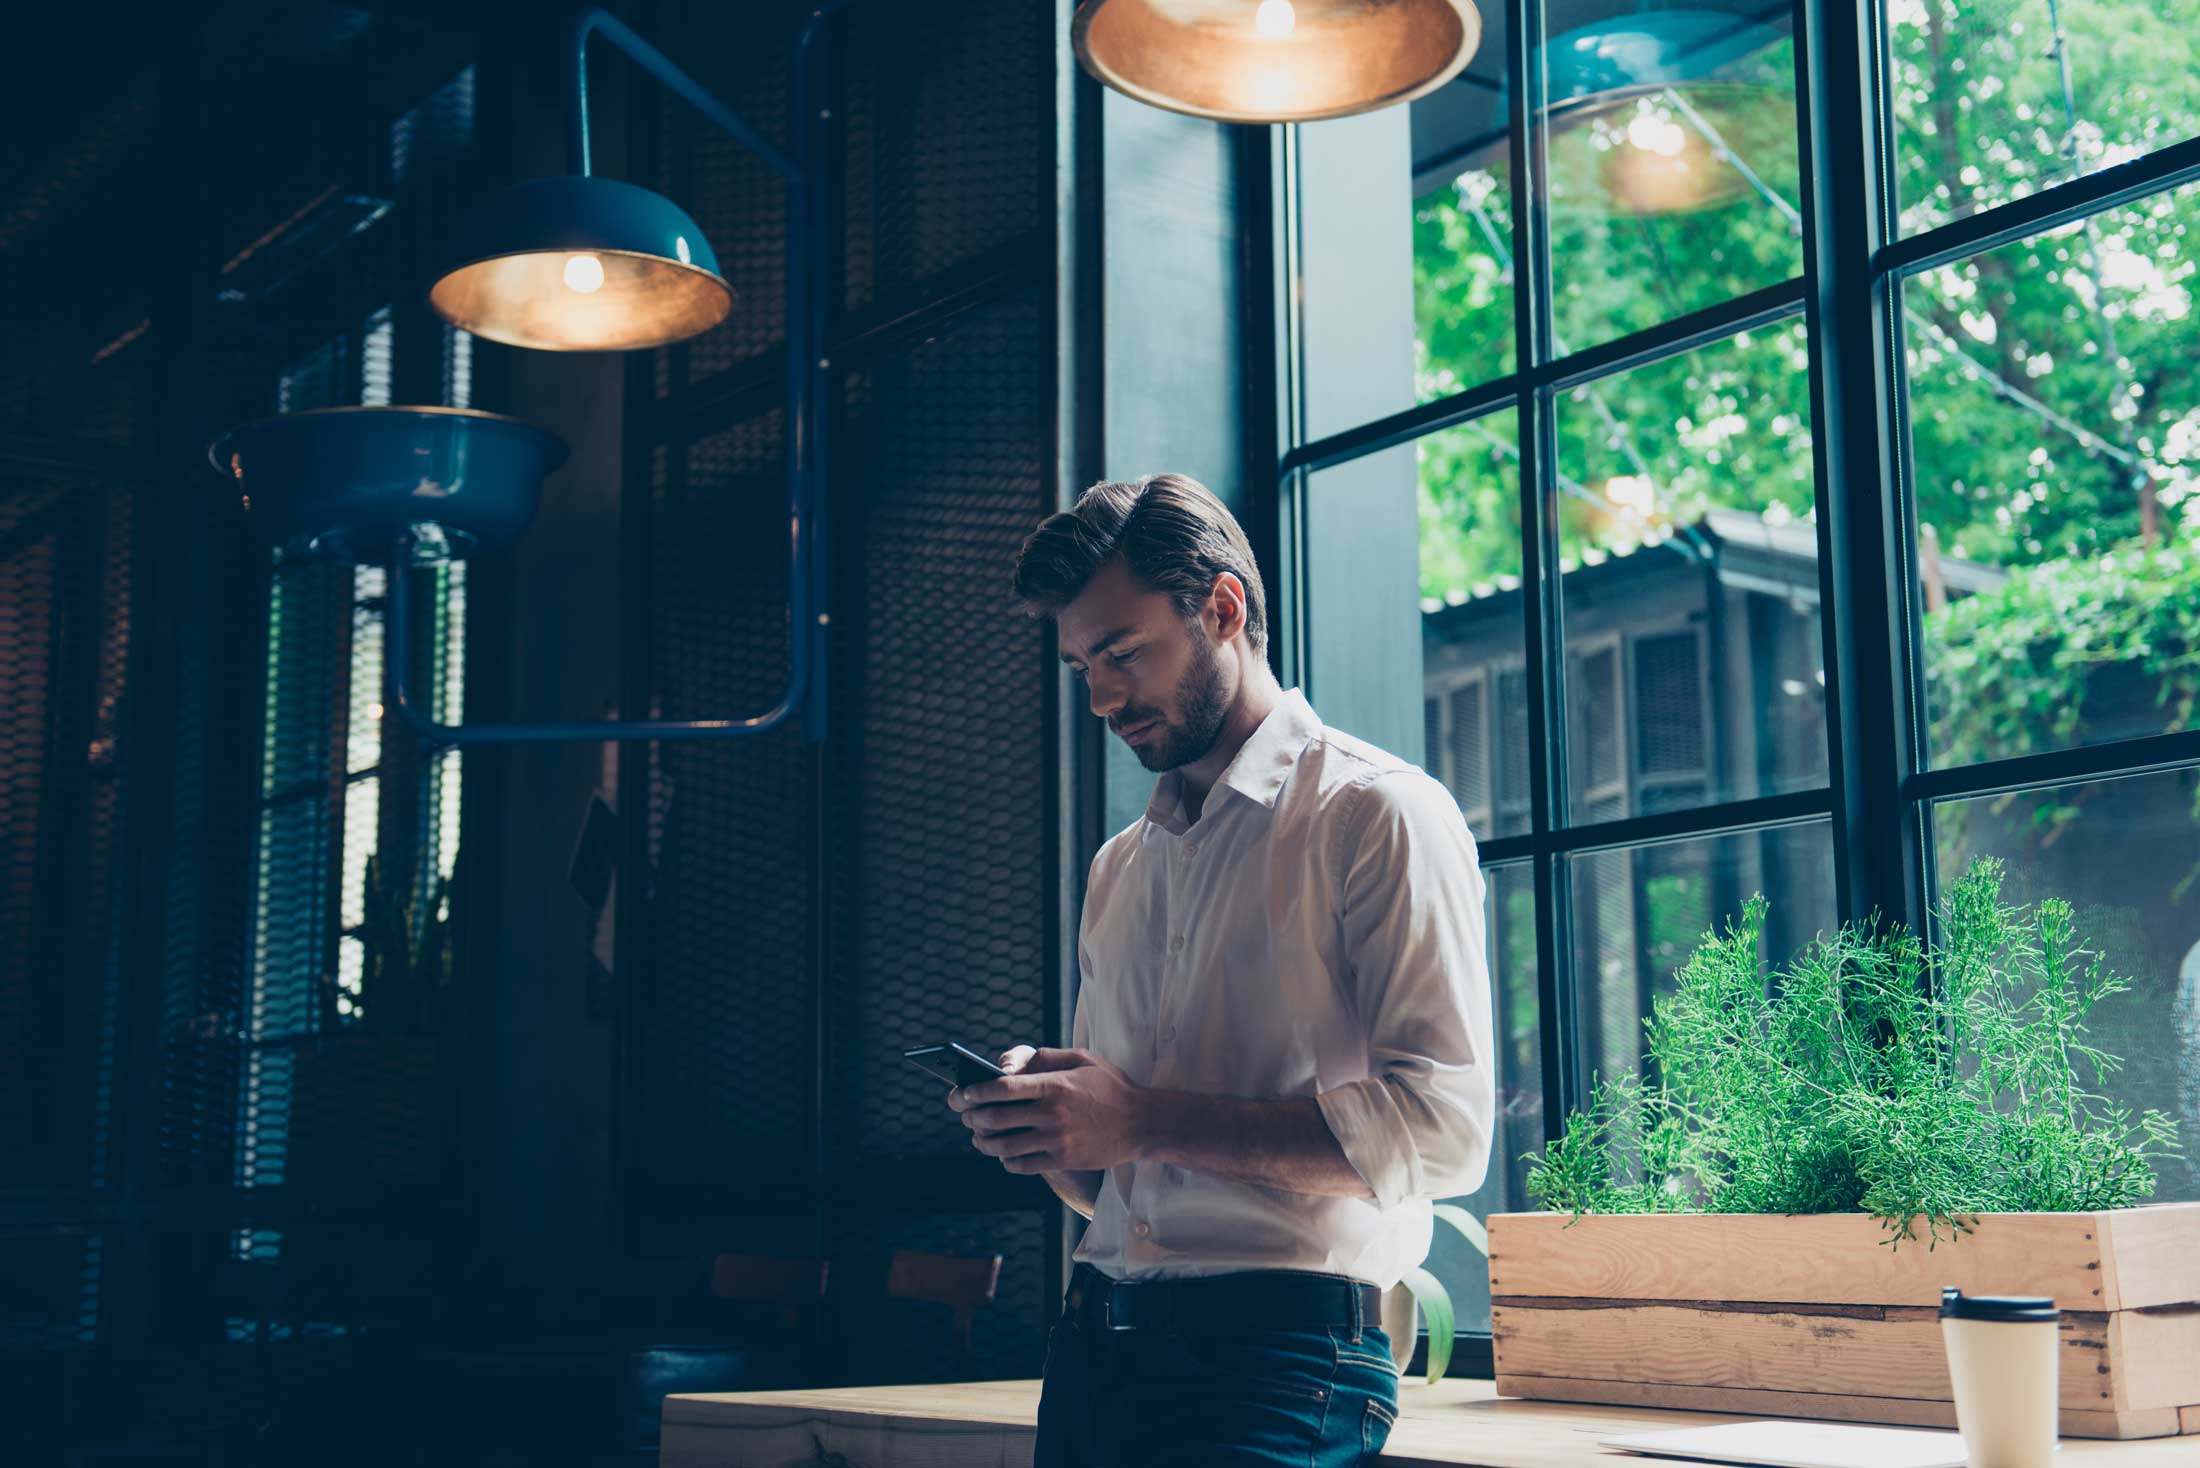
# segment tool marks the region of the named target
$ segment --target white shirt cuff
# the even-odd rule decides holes
[[[1346,1157],[1374,1193],[1376,1206],[1384,1211],[1421,1195],[1419,1157],[1403,1116],[1389,1087],[1379,1078],[1367,1077],[1319,1094],[1317,1100],[1327,1124]]]

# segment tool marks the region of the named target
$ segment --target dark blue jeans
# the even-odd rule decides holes
[[[1219,1330],[1142,1330],[1084,1335],[1066,1310],[1050,1335],[1033,1468],[1354,1468],[1377,1457],[1397,1414],[1398,1380],[1387,1335],[1371,1323],[1355,1334],[1349,1327],[1235,1332]]]

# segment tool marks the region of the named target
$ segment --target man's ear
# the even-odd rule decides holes
[[[1243,584],[1232,572],[1224,571],[1217,577],[1209,596],[1209,607],[1215,620],[1215,640],[1219,643],[1243,631],[1246,624],[1246,596]]]

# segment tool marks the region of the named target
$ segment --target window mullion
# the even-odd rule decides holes
[[[1830,777],[1833,794],[1837,914],[1846,921],[1875,913],[1915,924],[1923,912],[1925,852],[1903,790],[1917,759],[1915,684],[1916,627],[1899,468],[1901,358],[1889,281],[1875,262],[1886,235],[1891,195],[1882,95],[1884,46],[1868,0],[1798,0],[1799,57],[1803,78],[1797,117],[1808,165],[1802,172],[1813,416],[1819,428],[1815,458]]]
[[[1538,1000],[1546,1133],[1555,1137],[1581,1096],[1573,979],[1566,941],[1565,860],[1546,843],[1566,802],[1563,705],[1553,396],[1541,388],[1520,393],[1518,416],[1530,797],[1534,860]],[[1540,60],[1544,24],[1541,0],[1508,0],[1509,141],[1513,215],[1515,340],[1524,378],[1552,360],[1554,351],[1550,297],[1549,196],[1540,116],[1544,81]]]

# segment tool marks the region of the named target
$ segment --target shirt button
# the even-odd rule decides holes
[[[1172,937],[1170,944],[1170,948],[1172,952],[1181,952],[1185,945],[1185,938],[1180,934]]]
[[[1146,1237],[1150,1236],[1151,1229],[1148,1223],[1141,1221],[1136,1226],[1135,1232],[1141,1237]]]
[[[1184,848],[1184,854],[1188,857],[1195,856],[1199,848],[1198,843],[1195,841],[1191,842],[1187,842]]]

